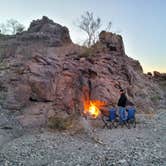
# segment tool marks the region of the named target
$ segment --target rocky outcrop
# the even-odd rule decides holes
[[[99,40],[103,47],[107,49],[105,50],[109,53],[114,52],[119,53],[120,57],[121,56],[125,55],[125,53],[123,41],[121,36],[110,32],[102,31],[99,35]]]
[[[29,41],[36,40],[42,40],[49,46],[61,46],[68,43],[71,43],[70,35],[69,34],[69,30],[65,27],[53,22],[53,21],[44,16],[41,20],[35,20],[31,22],[30,27],[29,27],[27,32],[25,32],[19,36],[17,37],[21,40],[31,40]]]
[[[149,81],[148,77],[143,73],[142,68],[139,62],[125,55],[122,37],[118,35],[108,32],[101,32],[99,37],[98,46],[95,50],[90,48],[89,49],[73,44],[70,38],[69,33],[67,28],[55,23],[44,16],[41,20],[33,21],[29,27],[28,31],[12,36],[0,38],[0,46],[4,49],[0,51],[2,59],[0,63],[0,104],[3,109],[13,110],[19,110],[17,118],[23,126],[40,126],[46,123],[49,116],[59,114],[79,112],[83,111],[83,103],[82,98],[87,92],[91,99],[98,99],[104,101],[109,104],[116,104],[119,97],[119,88],[125,89],[129,99],[136,105],[138,109],[145,110],[145,108],[149,110],[153,110],[160,105],[160,100],[164,100],[164,99],[156,83]],[[156,94],[160,95],[160,98],[155,98]]]
[[[166,73],[161,73],[157,71],[154,71],[153,74],[154,78],[160,80],[166,80]]]
[[[59,25],[60,24],[55,23],[51,20],[45,16],[44,15],[42,19],[32,21],[28,30],[21,33],[17,33],[16,35],[6,36],[3,35],[1,36],[0,37],[1,38],[3,39],[3,43],[1,43],[1,47],[8,45],[15,47],[16,47],[19,45],[26,45],[24,46],[35,44],[42,44],[45,46],[54,47],[61,46],[65,44],[68,44],[72,42],[70,38],[69,31],[67,27]]]

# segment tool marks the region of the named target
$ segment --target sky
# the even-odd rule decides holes
[[[140,61],[143,68],[144,72],[152,71],[156,70],[162,72],[166,72],[166,5],[166,0],[25,0],[0,0],[0,24],[11,18],[18,20],[21,23],[28,27],[31,21],[37,19],[42,18],[43,15],[47,16],[51,19],[60,24],[69,28],[71,38],[74,42],[79,43],[86,38],[86,34],[77,27],[77,22],[81,15],[88,11],[93,12],[96,17],[100,17],[103,24],[103,29],[110,20],[112,23],[112,27],[111,31],[118,34],[122,35],[124,42],[126,54],[130,57]]]

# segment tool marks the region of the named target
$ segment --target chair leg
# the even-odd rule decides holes
[[[112,123],[113,127],[116,128],[118,127],[119,123],[120,122],[115,119]]]
[[[112,127],[112,122],[110,122],[109,127],[109,129],[112,129],[113,125]]]
[[[104,119],[103,117],[102,120],[104,124],[103,128],[107,127],[108,128],[109,128],[108,124]]]
[[[103,129],[106,128],[108,128],[108,125],[106,123],[103,125]]]
[[[130,129],[130,122],[125,121],[125,124],[128,129]]]

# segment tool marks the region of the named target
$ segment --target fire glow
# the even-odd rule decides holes
[[[85,115],[89,115],[93,117],[94,118],[96,118],[101,114],[100,109],[106,105],[106,103],[102,101],[96,100],[85,100],[84,103],[84,113]]]

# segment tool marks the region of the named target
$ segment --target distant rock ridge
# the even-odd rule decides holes
[[[153,74],[154,78],[161,80],[166,80],[166,73],[161,73],[157,71],[154,71]]]
[[[5,109],[16,111],[20,110],[16,117],[22,125],[30,127],[44,125],[47,121],[48,117],[61,114],[65,116],[67,112],[68,114],[83,110],[82,98],[84,94],[84,86],[90,93],[90,98],[104,101],[111,105],[117,103],[119,96],[119,88],[125,89],[128,97],[136,106],[138,110],[147,111],[145,110],[153,111],[160,107],[166,107],[165,103],[162,102],[165,101],[164,94],[157,84],[153,79],[149,79],[148,75],[144,74],[141,66],[139,62],[127,56],[125,52],[122,36],[113,33],[104,31],[100,33],[98,42],[91,48],[87,48],[74,44],[70,38],[69,32],[67,28],[56,23],[44,16],[42,19],[33,21],[27,31],[11,36],[6,36],[0,37],[0,106]]]
[[[6,43],[4,44],[9,45],[25,45],[33,43],[37,43],[41,42],[47,46],[51,47],[55,47],[65,45],[63,44],[68,44],[72,43],[69,33],[69,32],[68,28],[59,24],[55,23],[47,17],[43,15],[42,19],[40,19],[32,21],[28,30],[21,33],[17,33],[16,35],[8,35],[7,39],[5,36]]]
[[[60,24],[55,23],[47,17],[45,16],[44,15],[42,19],[32,21],[32,22],[29,27],[27,33],[34,38],[42,38],[46,40],[48,42],[49,46],[59,46],[66,43],[70,43],[73,41],[71,41],[68,28],[60,25]],[[26,39],[26,35],[22,37]],[[27,36],[28,38],[28,35]]]

